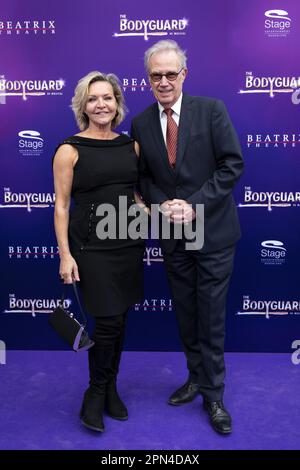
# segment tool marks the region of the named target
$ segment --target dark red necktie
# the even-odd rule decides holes
[[[163,109],[167,116],[167,127],[166,138],[168,157],[170,165],[174,168],[175,166],[176,161],[177,145],[178,131],[178,127],[175,121],[172,116],[173,112],[172,108]]]

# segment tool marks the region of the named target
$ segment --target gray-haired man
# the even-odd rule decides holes
[[[140,144],[140,181],[142,196],[147,204],[160,204],[161,211],[175,224],[186,224],[194,220],[196,204],[204,204],[204,247],[200,250],[186,250],[185,240],[161,239],[163,253],[189,373],[188,381],[171,395],[168,402],[174,406],[192,401],[200,392],[204,399],[204,408],[208,411],[213,428],[223,434],[231,433],[231,418],[223,404],[225,367],[224,361],[225,310],[227,292],[232,269],[236,241],[240,238],[240,228],[235,204],[232,195],[232,190],[243,170],[243,161],[237,137],[222,101],[203,97],[193,97],[181,92],[187,72],[186,56],[175,41],[160,41],[145,52],[145,62],[152,89],[157,101],[132,120],[132,136]]]

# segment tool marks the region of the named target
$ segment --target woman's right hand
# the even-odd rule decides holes
[[[64,255],[66,256],[61,256],[59,272],[60,276],[63,280],[65,285],[66,284],[71,284],[74,280],[76,281],[80,281],[77,263],[76,262],[74,258],[70,255]]]

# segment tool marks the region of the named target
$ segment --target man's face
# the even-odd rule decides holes
[[[170,50],[172,51],[164,51],[155,53],[150,57],[149,64],[149,70],[148,70],[150,82],[152,89],[156,98],[161,104],[165,108],[171,107],[178,99],[182,91],[183,83],[187,73],[187,69],[183,68],[180,72],[181,67],[180,59],[176,53],[177,52]],[[166,74],[172,72],[177,74],[180,70],[179,74],[176,79],[172,81],[163,76],[160,81],[156,82],[151,78],[152,74]]]

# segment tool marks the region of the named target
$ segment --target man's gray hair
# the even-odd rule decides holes
[[[181,62],[181,67],[182,67],[186,68],[187,60],[186,51],[180,48],[176,41],[172,40],[161,40],[156,43],[146,50],[144,57],[144,62],[147,73],[149,70],[149,61],[150,59],[153,54],[165,51],[174,51],[178,56]]]

